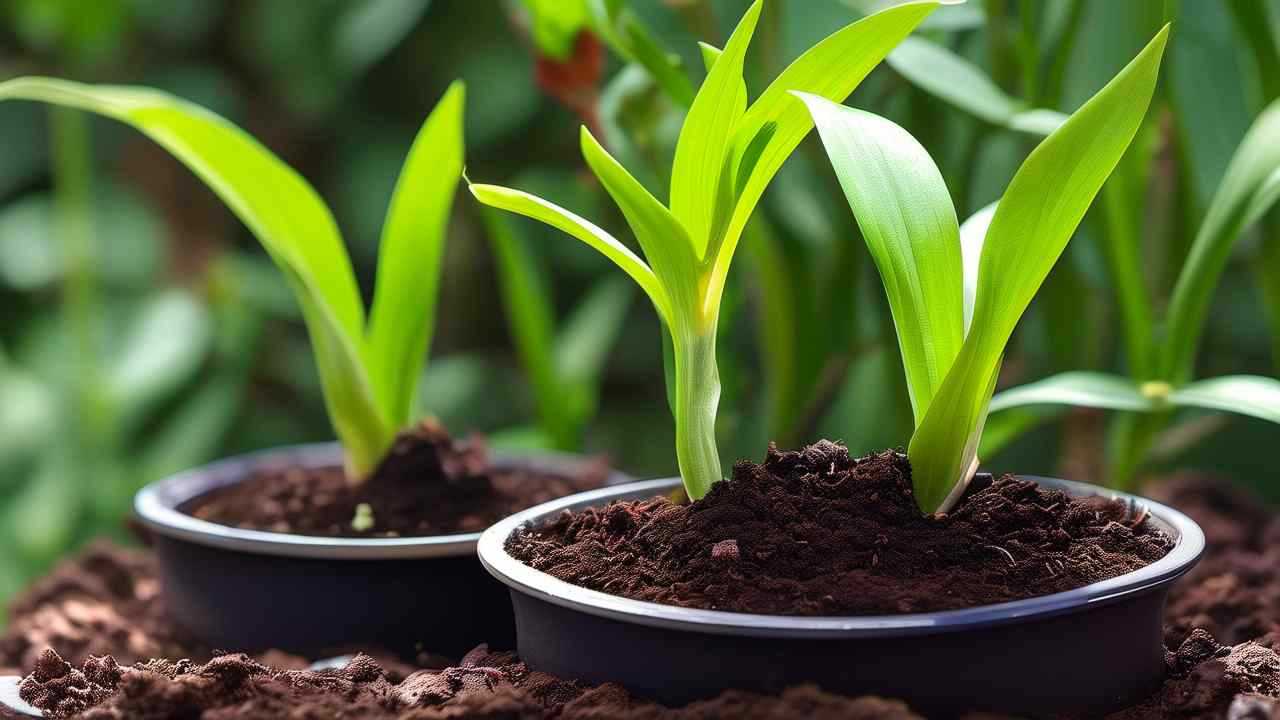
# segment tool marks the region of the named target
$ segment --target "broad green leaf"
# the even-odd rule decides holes
[[[440,272],[451,207],[464,160],[463,125],[464,87],[455,81],[424,122],[408,154],[391,199],[380,242],[377,279],[366,339],[366,357],[372,383],[386,424],[395,428],[410,424],[416,387],[433,333]]]
[[[981,5],[976,2],[956,2],[952,0],[941,5],[938,10],[923,21],[919,27],[919,31],[945,31],[949,32],[979,29],[985,25],[986,19]],[[864,15],[870,15],[902,4],[902,0],[842,0],[847,5]]]
[[[673,304],[671,320],[677,328],[697,320],[688,316],[690,308],[697,308],[697,260],[685,229],[671,212],[656,199],[601,146],[585,126],[580,130],[582,156],[623,213],[650,265]]]
[[[1255,221],[1280,194],[1280,100],[1275,100],[1259,115],[1237,149],[1215,194],[1176,283],[1168,312],[1168,328],[1164,349],[1164,378],[1175,383],[1185,382],[1192,374],[1196,351],[1214,291],[1228,260],[1232,245],[1249,223]]]
[[[960,225],[959,232],[963,271],[963,289],[964,331],[967,335],[971,323],[977,292],[979,271],[983,245],[998,204],[995,201],[974,213]]]
[[[836,102],[843,102],[888,53],[937,7],[937,2],[913,2],[889,8],[851,24],[827,37],[804,52],[783,71],[750,106],[735,129],[731,154],[732,176],[738,186],[731,216],[719,239],[706,297],[708,305],[718,304],[737,244],[746,225],[765,190],[786,160],[814,126],[808,109],[789,95],[791,91],[804,92]]]
[[[746,92],[742,80],[745,55],[761,11],[762,0],[756,0],[743,16],[719,59],[711,69],[695,97],[683,125],[677,144],[670,188],[670,210],[685,229],[691,242],[693,255],[700,260],[704,257],[711,237],[716,206],[724,169],[733,138],[732,133],[746,106]]]
[[[0,98],[33,100],[93,112],[132,125],[172,153],[206,183],[250,229],[281,268],[299,297],[314,345],[329,414],[357,472],[369,472],[390,441],[391,432],[384,424],[361,360],[364,312],[352,269],[330,211],[307,182],[254,139],[224,119],[204,109],[159,91],[125,86],[93,86],[48,78],[21,78],[0,84]]]
[[[664,322],[672,315],[666,292],[657,277],[647,264],[613,236],[589,221],[559,206],[527,193],[498,186],[470,183],[469,188],[478,201],[489,206],[515,213],[543,222],[572,236],[594,248],[613,262],[633,279],[645,292],[657,309]]]
[[[812,95],[796,93],[808,107],[833,167],[879,270],[894,320],[916,421],[922,420],[964,339],[961,246],[957,218],[941,174],[923,147],[907,132],[889,120],[861,110],[845,107]]]
[[[1201,408],[1243,414],[1280,424],[1280,380],[1265,377],[1241,375],[1221,377],[1194,382],[1172,391],[1168,396],[1169,402],[1176,406]]]
[[[1019,407],[1043,405],[1064,405],[1105,409],[1135,411],[1153,411],[1157,406],[1152,399],[1144,395],[1131,378],[1094,372],[1074,371],[1059,374],[1000,392],[992,398],[990,412],[996,412]]]
[[[973,321],[962,348],[909,446],[917,502],[926,513],[940,509],[966,485],[976,467],[976,438],[972,437],[985,417],[1005,346],[1024,310],[1062,252],[1091,203],[1135,135],[1150,102],[1168,32],[1166,26],[1131,63],[1033,151],[1015,175],[998,206],[985,238],[980,266]]]
[[[916,87],[992,125],[1040,135],[1047,135],[1065,121],[1066,116],[1053,110],[1029,108],[1025,102],[1010,97],[979,68],[966,59],[935,43],[918,37],[907,37],[886,57],[886,62]]]

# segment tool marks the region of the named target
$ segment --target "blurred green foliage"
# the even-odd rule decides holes
[[[331,438],[301,317],[277,271],[210,192],[160,149],[123,127],[24,103],[0,108],[0,541],[0,598],[94,534],[126,535],[122,523],[134,488],[170,472],[248,449]],[[369,301],[380,227],[403,154],[426,113],[454,77],[468,82],[468,172],[548,196],[629,241],[625,225],[581,165],[577,126],[583,122],[661,199],[681,114],[703,73],[696,41],[720,45],[748,3],[744,0],[580,0],[582,9],[549,20],[538,8],[579,2],[412,0],[11,0],[0,7],[0,79],[31,74],[156,86],[213,108],[248,130],[304,174],[333,206]],[[1214,191],[1251,121],[1276,93],[1280,0],[972,0],[940,9],[917,34],[987,75],[1014,107],[1070,112],[1136,53],[1167,18],[1176,22],[1152,118],[1018,330],[1000,384],[1005,388],[1076,368],[1130,374],[1125,323],[1159,324],[1123,298],[1141,295],[1164,307]],[[511,218],[507,239],[489,231],[475,203],[458,199],[447,245],[433,358],[418,393],[452,430],[496,433],[497,441],[608,452],[620,467],[639,475],[671,474],[675,463],[655,316],[632,297],[623,310],[600,284],[616,273],[592,251],[531,222]],[[721,446],[725,461],[759,457],[770,438],[785,446],[830,436],[860,451],[906,444],[912,421],[884,294],[822,150],[811,137],[782,169],[743,239],[743,261],[731,275],[721,322]],[[934,97],[887,63],[870,75],[848,103],[887,116],[912,132],[936,159],[963,218],[998,198],[1035,138]],[[1270,216],[1235,243],[1196,357],[1197,375],[1276,374],[1280,361],[1280,221]],[[1152,440],[1145,472],[1210,469],[1280,497],[1269,452],[1280,431],[1263,421],[1200,413]],[[1100,480],[1108,464],[1106,415],[1078,409],[1053,422],[988,426],[1009,440],[988,467]],[[753,94],[804,48],[886,0],[769,0],[747,68]],[[622,332],[602,344],[570,332],[582,317],[623,317]],[[1116,276],[1110,241],[1127,237],[1136,274]]]

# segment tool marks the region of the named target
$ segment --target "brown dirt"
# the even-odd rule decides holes
[[[508,540],[508,551],[531,566],[575,584],[632,598],[684,606],[758,613],[807,615],[880,614],[962,608],[1064,591],[1140,568],[1164,556],[1173,544],[1167,536],[1140,518],[1131,518],[1126,504],[1098,498],[1077,499],[1011,476],[976,485],[948,516],[924,517],[911,495],[910,468],[904,457],[891,451],[854,459],[843,446],[824,441],[798,451],[781,452],[771,447],[763,464],[739,462],[730,481],[717,484],[702,501],[681,505],[664,498],[615,503],[603,508],[565,515],[542,527],[525,529]]]
[[[50,650],[43,655],[36,669],[19,687],[23,698],[53,717],[78,717],[95,720],[131,718],[238,718],[246,720],[287,717],[310,718],[344,717],[369,719],[524,718],[651,720],[690,720],[706,718],[821,718],[905,720],[919,718],[901,703],[873,698],[845,699],[808,687],[792,688],[776,698],[731,691],[717,698],[674,710],[634,699],[618,685],[588,687],[529,670],[510,653],[492,653],[482,646],[466,656],[459,666],[439,671],[422,670],[397,683],[370,656],[359,655],[341,669],[319,671],[274,669],[241,654],[219,656],[204,664],[157,660],[121,668],[110,658],[94,659],[75,669]]]
[[[526,468],[494,468],[482,438],[475,436],[456,441],[435,421],[426,421],[399,437],[387,457],[366,483],[352,487],[341,468],[308,469],[296,468],[260,472],[249,480],[199,498],[184,510],[199,518],[240,528],[336,537],[373,537],[420,536],[455,532],[476,532],[517,511],[576,492],[601,486],[607,476],[607,465],[601,460],[585,461],[575,476],[543,473]],[[351,527],[360,504],[370,505],[374,526],[361,532]]]
[[[1280,631],[1280,518],[1258,498],[1222,480],[1198,474],[1182,474],[1153,486],[1149,491],[1153,498],[1172,505],[1192,517],[1206,532],[1207,546],[1205,556],[1196,568],[1174,588],[1167,611],[1166,644],[1175,646],[1195,628],[1206,629],[1222,642],[1232,645],[1255,639],[1280,649],[1275,639]]]
[[[362,660],[342,670],[319,673],[302,671],[309,660],[276,652],[253,658],[237,655],[211,656],[208,650],[182,640],[167,622],[155,585],[154,566],[148,552],[123,550],[100,544],[69,560],[11,604],[10,627],[0,637],[0,667],[40,670],[27,681],[28,696],[71,709],[70,696],[102,701],[82,718],[238,717],[500,718],[642,718],[655,720],[733,718],[917,718],[900,703],[873,698],[842,698],[811,687],[791,688],[778,697],[729,692],[709,701],[673,709],[644,702],[611,685],[589,687],[529,670],[510,654],[478,649],[443,671],[435,658],[419,659],[437,668],[426,672],[378,658],[376,665]],[[1169,679],[1152,698],[1112,716],[1110,720],[1187,719],[1280,720],[1280,659],[1274,633],[1220,643],[1203,630],[1183,633],[1168,656]],[[1248,587],[1232,597],[1203,592],[1203,585],[1224,574],[1240,574],[1233,561],[1265,573],[1265,546],[1255,534],[1228,528],[1233,517],[1254,528],[1271,525],[1271,512],[1255,501],[1225,491],[1220,483],[1199,479],[1165,485],[1157,493],[1211,528],[1214,507],[1223,519],[1222,534],[1210,529],[1210,537],[1238,536],[1235,549],[1213,548],[1208,560],[1222,563],[1216,572],[1195,573],[1178,584],[1166,618],[1171,629],[1194,625],[1196,615],[1232,632],[1245,632],[1244,626],[1214,619],[1231,617]],[[46,645],[60,651],[76,672],[41,654]],[[149,662],[150,657],[190,657],[190,662]],[[1272,562],[1270,583],[1280,583],[1280,563]],[[113,654],[119,665],[89,656]],[[1228,495],[1241,504],[1222,504]],[[1255,547],[1253,558],[1242,548]]]

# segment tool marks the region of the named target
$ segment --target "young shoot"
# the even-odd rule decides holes
[[[810,112],[885,285],[903,359],[916,426],[908,448],[916,501],[925,513],[946,512],[957,502],[978,467],[977,450],[1006,345],[1019,319],[1055,263],[1095,197],[1133,139],[1151,101],[1168,32],[1167,26],[1114,78],[1033,150],[1014,176],[999,203],[960,226],[941,174],[923,147],[906,130],[881,117],[798,92]]]
[[[348,474],[356,482],[373,472],[399,431],[412,421],[412,399],[431,339],[442,251],[451,204],[463,163],[463,85],[454,83],[428,116],[413,143],[394,190],[382,232],[374,300],[367,316],[350,260],[328,206],[300,175],[236,125],[204,108],[162,92],[143,87],[99,86],[32,76],[0,83],[0,99],[32,100],[91,112],[129,124],[160,144],[201,178],[254,234],[284,274],[301,307],[312,343],[330,419],[345,451]]]
[[[687,113],[677,142],[667,206],[655,198],[583,127],[580,140],[585,160],[622,211],[643,252],[645,260],[601,228],[563,208],[526,192],[490,185],[470,184],[471,193],[482,203],[542,221],[594,247],[625,271],[648,295],[669,334],[675,363],[667,382],[672,385],[678,465],[689,497],[700,499],[722,475],[714,429],[720,390],[715,351],[721,299],[729,267],[743,230],[770,180],[813,125],[808,113],[786,94],[793,89],[838,101],[847,97],[873,68],[937,6],[935,2],[910,3],[886,9],[843,28],[806,51],[778,76],[755,102],[748,106],[743,73],[744,57],[761,12],[762,0],[756,1],[743,16],[721,53],[707,52],[710,68]]]

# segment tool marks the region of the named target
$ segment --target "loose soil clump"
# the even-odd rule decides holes
[[[183,509],[195,517],[243,529],[334,537],[377,537],[420,536],[481,531],[497,520],[537,504],[602,485],[609,471],[604,460],[583,461],[576,474],[562,475],[519,466],[498,466],[491,462],[484,440],[477,435],[457,441],[439,423],[428,420],[399,436],[387,456],[366,483],[353,487],[340,467],[313,469],[297,467],[265,469],[247,480],[201,497]],[[358,529],[352,525],[358,514],[371,520],[369,527]]]
[[[922,516],[912,495],[909,463],[893,451],[853,459],[844,446],[823,441],[798,451],[782,452],[771,446],[764,463],[738,462],[731,480],[716,484],[703,500],[683,505],[666,498],[624,502],[564,515],[544,526],[524,528],[508,539],[507,550],[526,564],[577,585],[634,599],[698,608],[786,615],[836,615],[908,613],[953,609],[1015,600],[1067,590],[1136,570],[1164,556],[1174,543],[1123,502],[1100,498],[1075,498],[1010,475],[974,485],[951,513],[936,517]]]

